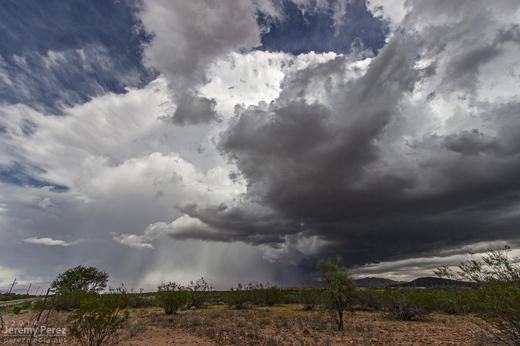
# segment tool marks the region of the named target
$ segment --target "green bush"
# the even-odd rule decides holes
[[[153,307],[158,306],[158,302],[154,296],[139,294],[130,294],[129,296],[128,307],[131,308],[142,308]]]
[[[158,291],[156,294],[156,300],[158,301],[159,305],[163,307],[165,312],[167,315],[176,314],[179,309],[185,306],[188,302],[189,294],[186,288],[173,282],[169,282],[168,284],[163,283],[158,286]]]
[[[86,292],[82,290],[78,289],[71,292],[67,291],[61,291],[56,293],[53,298],[51,302],[51,308],[60,311],[64,310],[65,311],[71,311],[80,307],[81,301],[84,297]],[[95,293],[94,291],[90,293]]]
[[[18,305],[17,305],[13,307],[12,310],[13,314],[17,314],[16,315],[20,314],[22,310],[22,306]]]
[[[70,322],[69,327],[69,335],[76,339],[82,346],[98,346],[103,344],[105,340],[125,325],[129,317],[129,311],[124,309],[128,303],[128,296],[124,290],[120,289],[109,294],[87,293],[83,292],[79,297],[79,308],[70,314],[67,319]]]
[[[267,283],[267,285],[263,287],[261,291],[263,298],[263,303],[269,306],[273,306],[276,304],[280,304],[284,299],[284,292],[280,287]]]
[[[5,293],[0,295],[0,301],[2,302],[14,300],[19,298],[16,297],[16,294],[12,293]]]
[[[0,294],[0,302],[3,302],[15,300],[19,300],[31,298],[34,298],[34,296],[30,295],[23,294],[9,293],[2,293],[4,294]]]
[[[310,311],[314,309],[323,303],[323,299],[324,289],[322,288],[303,287],[300,291],[300,297],[299,301],[302,305],[304,310]]]
[[[322,281],[326,283],[325,294],[325,302],[328,309],[332,312],[337,313],[336,322],[340,331],[344,330],[343,319],[343,314],[345,310],[352,310],[356,298],[356,285],[355,280],[351,277],[349,272],[342,266],[340,266],[341,261],[341,257],[337,256],[336,262],[330,259],[326,260],[319,260],[317,267],[321,270],[322,277]]]
[[[189,294],[189,306],[198,307],[202,306],[206,304],[210,301],[210,292],[214,291],[214,286],[209,285],[202,277],[194,283],[193,281],[190,281],[190,285],[187,287]]]
[[[251,303],[255,305],[266,306],[273,306],[276,304],[282,303],[284,300],[284,291],[279,287],[268,283],[265,285],[258,283],[249,283],[247,289],[249,292],[249,299]]]
[[[475,306],[477,297],[475,294],[475,289],[464,287],[442,287],[438,286],[436,287],[428,288],[425,290],[434,296],[436,309],[437,310],[447,314],[454,314],[458,315],[462,314],[475,312],[473,307]]]
[[[436,301],[434,296],[425,290],[413,288],[385,288],[382,300],[384,311],[392,318],[404,320],[423,319],[435,310],[436,306]]]
[[[60,273],[50,286],[53,291],[59,293],[65,293],[77,291],[79,290],[88,293],[99,293],[107,287],[109,274],[94,267],[84,267],[80,265],[78,266],[67,270],[63,273]]]
[[[251,302],[252,296],[252,285],[245,287],[241,284],[239,282],[236,288],[230,288],[227,299],[229,307],[235,307],[239,309],[245,308],[247,304]]]
[[[520,344],[520,267],[517,261],[509,258],[510,247],[506,247],[490,252],[481,257],[481,261],[473,260],[461,263],[458,273],[445,266],[435,271],[438,276],[454,279],[475,282],[478,286],[470,291],[474,298],[466,301],[461,310],[466,311],[473,311],[494,328],[489,328],[485,325],[480,326],[491,332],[496,331],[495,336],[507,343]]]
[[[366,311],[383,311],[383,289],[379,288],[364,288],[357,291],[357,303],[360,309]]]

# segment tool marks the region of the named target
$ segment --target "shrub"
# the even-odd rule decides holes
[[[239,309],[245,308],[246,304],[251,301],[252,295],[252,285],[245,287],[241,284],[239,282],[236,288],[230,288],[230,291],[228,293],[228,305],[231,307],[235,307]]]
[[[189,296],[189,306],[199,307],[209,302],[209,296],[210,292],[214,291],[214,286],[209,285],[202,277],[194,283],[193,281],[190,281],[190,285],[188,286]]]
[[[473,308],[475,305],[477,297],[475,294],[475,289],[464,287],[432,287],[425,290],[434,296],[436,309],[447,314],[457,314],[471,313],[475,312]]]
[[[357,302],[361,310],[368,311],[379,311],[383,310],[383,304],[382,300],[383,294],[383,290],[379,288],[365,288],[358,291],[357,298]]]
[[[303,287],[300,291],[300,297],[299,301],[302,305],[304,310],[308,311],[312,310],[323,302],[323,288],[315,288],[309,287],[309,284],[307,284],[307,287]]]
[[[184,286],[177,284],[173,282],[169,282],[168,284],[163,283],[158,286],[158,291],[156,294],[156,299],[163,308],[167,315],[176,314],[178,310],[187,304],[189,296],[188,292]]]
[[[322,259],[318,263],[318,267],[321,271],[322,275],[322,279],[327,285],[325,289],[326,305],[331,312],[336,312],[337,314],[336,322],[340,331],[344,331],[343,318],[343,312],[346,310],[351,310],[354,303],[356,291],[356,283],[347,270],[342,266],[340,266],[341,259],[338,255],[336,261],[329,259],[326,261]]]
[[[20,314],[22,310],[22,306],[18,305],[17,305],[13,307],[12,310],[13,314],[17,314],[16,315]]]
[[[60,273],[50,286],[54,292],[65,293],[73,292],[79,290],[88,293],[99,293],[107,287],[108,279],[109,275],[105,272],[93,267],[89,267],[87,268],[80,265],[76,267],[68,269],[64,273]]]
[[[249,298],[250,302],[256,305],[264,305],[272,306],[278,304],[282,302],[284,298],[284,293],[282,289],[276,286],[269,283],[265,285],[258,283],[255,284],[249,283],[247,290],[249,291]]]
[[[433,312],[435,308],[435,297],[422,289],[408,288],[385,288],[382,300],[384,309],[389,316],[396,319],[406,320],[421,319]]]
[[[141,308],[154,307],[158,304],[155,297],[153,296],[144,295],[140,294],[130,294],[129,297],[128,307],[133,308]]]
[[[84,297],[86,292],[78,289],[71,292],[67,291],[60,291],[55,294],[51,304],[51,308],[59,311],[63,310],[67,311],[71,311],[74,309],[79,309],[81,301]]]
[[[147,326],[144,320],[139,320],[133,323],[127,323],[127,326],[126,326],[130,337],[132,338],[138,334],[143,332],[146,331],[148,327]]]
[[[77,340],[82,346],[98,346],[103,344],[106,339],[112,335],[119,329],[123,327],[128,320],[129,316],[128,310],[124,310],[128,302],[128,296],[124,290],[118,289],[110,294],[100,295],[96,293],[82,293],[80,301],[80,307],[69,315],[67,319],[70,322],[69,327],[69,334]]]
[[[263,298],[263,302],[269,306],[274,306],[272,305],[278,304],[282,302],[284,297],[284,292],[280,287],[267,283],[267,285],[263,288],[262,292]]]
[[[448,267],[444,266],[434,271],[438,276],[461,280],[467,280],[477,283],[478,287],[471,291],[476,298],[468,302],[463,306],[463,310],[473,310],[485,321],[498,331],[495,336],[507,343],[520,344],[520,267],[517,259],[513,260],[509,258],[510,247],[506,247],[489,252],[481,257],[482,261],[472,260],[462,263],[459,267],[460,271],[454,272]],[[491,332],[492,330],[481,324],[481,327]]]

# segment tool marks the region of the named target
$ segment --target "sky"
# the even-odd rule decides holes
[[[154,292],[159,283],[173,281],[185,285],[202,277],[221,290],[239,283],[258,282],[297,287],[302,281],[318,279],[316,261],[338,255],[355,277],[378,276],[402,281],[431,275],[440,265],[456,265],[470,256],[508,245],[520,255],[520,5],[517,0],[369,0],[119,0],[66,1],[5,0],[0,7],[0,283],[0,290],[8,290],[16,277],[15,292],[25,292],[30,285],[44,290],[59,273],[77,265],[92,266],[110,273],[110,285]]]

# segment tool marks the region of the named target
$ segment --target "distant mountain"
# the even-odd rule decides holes
[[[401,281],[396,281],[384,278],[370,277],[366,277],[368,278],[359,279],[355,280],[358,287],[384,287],[387,285],[395,285],[405,283]]]
[[[458,281],[454,280],[434,277],[421,277],[423,278],[418,278],[412,281],[405,283],[392,284],[391,287],[422,287],[443,286],[448,286],[469,287],[473,287],[477,285],[475,283]]]

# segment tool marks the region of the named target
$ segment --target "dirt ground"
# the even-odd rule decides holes
[[[107,345],[139,346],[144,345],[285,345],[494,345],[493,339],[474,323],[464,317],[434,314],[422,321],[400,321],[389,319],[379,312],[356,312],[352,315],[346,314],[345,332],[338,332],[332,322],[329,314],[324,311],[303,311],[300,305],[284,305],[267,308],[253,308],[241,310],[231,309],[226,306],[215,306],[194,310],[181,311],[178,315],[167,316],[160,308],[132,309],[130,320],[124,329],[120,330],[107,341]],[[27,340],[16,339],[6,334],[7,328],[30,326],[36,318],[35,314],[26,313],[18,315],[3,315],[4,325],[0,334],[0,345],[28,345]],[[66,335],[56,334],[56,330],[48,338],[32,339],[31,344],[78,345],[76,341]],[[40,326],[46,323],[48,328],[66,328],[66,313],[53,313],[40,317]]]

